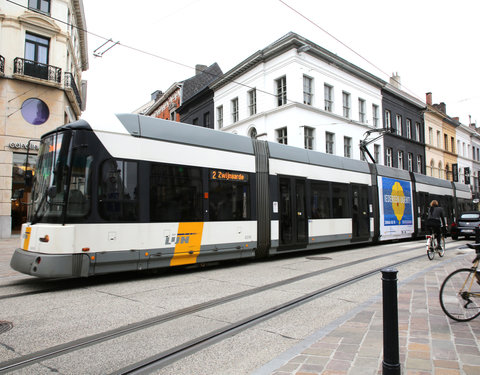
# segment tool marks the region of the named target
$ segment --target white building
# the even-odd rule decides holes
[[[361,159],[359,144],[364,137],[366,131],[376,128],[383,128],[381,106],[382,100],[381,89],[386,83],[380,79],[295,33],[289,33],[264,49],[252,55],[225,74],[211,86],[214,91],[215,119],[215,128],[242,135],[254,136],[267,140],[357,159]],[[383,148],[381,137],[376,143],[369,146],[369,151],[382,163]]]
[[[86,82],[82,81],[82,72],[88,69],[86,26],[82,0],[17,0],[10,2],[0,0],[0,237],[9,237],[12,231],[16,231],[26,219],[29,195],[26,191],[21,199],[11,200],[24,185],[24,168],[30,169],[36,158],[30,156],[26,167],[27,147],[30,147],[30,155],[35,155],[38,144],[29,144],[29,140],[38,139],[45,133],[66,123],[79,119],[85,104]]]

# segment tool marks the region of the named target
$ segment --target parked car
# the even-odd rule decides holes
[[[470,212],[465,212],[460,215],[455,223],[452,224],[450,231],[452,239],[457,240],[461,235],[468,239],[471,236],[475,236],[475,229],[479,227],[480,223],[480,211],[468,211]]]

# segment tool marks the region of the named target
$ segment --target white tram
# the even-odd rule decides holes
[[[426,208],[431,199],[439,200],[451,221],[457,212],[466,209],[473,199],[468,186],[359,161],[174,122],[131,114],[116,115],[112,124],[88,123],[82,120],[59,128],[42,136],[33,185],[29,221],[22,226],[21,244],[12,257],[11,267],[20,272],[41,277],[83,277],[114,272],[149,269],[249,257],[265,257],[271,254],[344,245],[356,242],[369,242],[414,237],[423,234]]]

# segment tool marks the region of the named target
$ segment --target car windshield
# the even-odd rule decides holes
[[[479,220],[480,218],[480,214],[476,213],[466,213],[461,215],[460,220]]]

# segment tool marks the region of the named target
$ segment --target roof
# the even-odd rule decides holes
[[[211,83],[216,80],[224,74],[217,63],[214,63],[203,71],[188,79],[183,82],[183,86],[182,103],[186,101],[205,88]]]
[[[216,90],[233,81],[246,72],[252,69],[259,64],[270,60],[292,49],[298,49],[303,48],[303,52],[309,54],[334,66],[339,69],[344,71],[375,86],[382,87],[386,86],[386,81],[382,80],[374,75],[353,64],[305,38],[293,32],[290,32],[281,38],[263,49],[256,52],[233,68],[218,79],[211,85],[212,89]]]
[[[177,82],[171,85],[169,89],[156,101],[151,105],[152,106],[143,112],[147,115],[150,115],[163,103],[170,97],[170,95],[179,88],[182,90],[181,105],[186,101],[194,96],[199,92],[205,89],[211,83],[223,75],[222,71],[217,63],[214,63],[201,72],[183,81]]]

